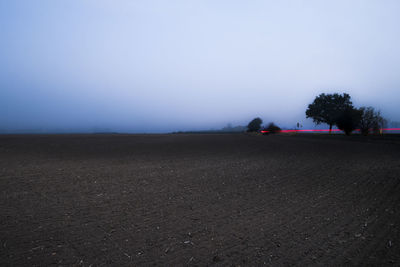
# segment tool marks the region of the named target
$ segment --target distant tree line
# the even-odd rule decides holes
[[[350,135],[355,129],[359,129],[361,134],[366,135],[370,134],[372,132],[376,134],[381,133],[381,129],[387,126],[387,120],[383,118],[380,112],[372,107],[366,107],[354,108],[350,95],[345,93],[341,94],[336,93],[332,94],[328,94],[322,93],[316,97],[312,103],[308,105],[306,112],[306,118],[312,118],[314,123],[318,124],[325,123],[329,125],[329,132],[331,133],[333,126],[336,126],[347,135]],[[266,133],[276,133],[281,131],[281,128],[276,125],[272,122],[262,127],[263,120],[258,117],[250,121],[247,127],[247,132],[256,132],[263,131]]]
[[[276,133],[281,131],[281,128],[276,125],[272,122],[271,122],[263,127],[262,126],[263,121],[262,120],[262,119],[258,117],[249,122],[249,123],[247,126],[247,132],[258,132],[262,130],[268,133]]]
[[[381,115],[380,112],[371,107],[365,107],[355,108],[352,103],[350,95],[345,93],[341,94],[336,93],[332,94],[326,94],[322,93],[314,99],[313,103],[309,104],[306,113],[306,118],[312,118],[315,124],[325,123],[328,124],[331,132],[333,126],[336,125],[340,130],[344,131],[346,135],[350,135],[355,129],[359,128],[361,133],[367,136],[370,132],[379,133],[382,128],[386,126],[387,122]]]

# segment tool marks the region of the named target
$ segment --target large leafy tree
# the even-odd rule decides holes
[[[254,119],[250,122],[249,123],[247,127],[249,129],[246,131],[251,132],[256,132],[260,130],[262,122],[262,119],[257,117],[257,118]]]
[[[308,108],[306,111],[306,117],[313,119],[314,123],[318,124],[325,123],[329,125],[330,133],[332,129],[332,126],[336,124],[339,117],[344,111],[349,109],[353,109],[352,103],[350,99],[350,95],[345,93],[341,94],[336,93],[332,94],[326,94],[322,93],[314,99],[313,103],[309,104]]]

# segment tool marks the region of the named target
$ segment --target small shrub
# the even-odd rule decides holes
[[[277,133],[281,131],[281,128],[276,125],[272,122],[271,122],[263,129],[266,131],[268,132],[266,133]]]

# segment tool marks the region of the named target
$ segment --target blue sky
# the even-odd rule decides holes
[[[312,120],[304,118],[306,107],[319,93],[348,92],[356,106],[371,105],[381,110],[383,115],[394,121],[400,121],[400,15],[400,1],[394,1],[223,1],[198,1],[58,0],[14,1],[0,0],[0,130],[42,129],[46,130],[87,131],[103,129],[128,132],[165,132],[181,130],[220,128],[227,124],[244,125],[256,116],[288,128],[300,122],[306,127],[313,127]]]

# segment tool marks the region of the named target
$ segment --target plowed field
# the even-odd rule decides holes
[[[117,266],[157,266],[208,265],[226,266],[293,265],[303,266],[318,265],[350,265],[373,266],[400,265],[400,137],[391,139],[336,136],[287,136],[283,135],[267,136],[240,134],[178,135],[52,135],[0,136],[0,266],[34,266],[61,265],[94,266],[108,265]]]

